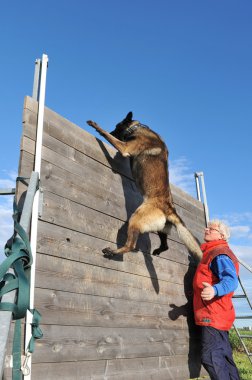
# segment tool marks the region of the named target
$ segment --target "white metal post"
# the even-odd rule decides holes
[[[196,186],[197,192],[198,200],[201,201],[200,189],[199,184],[199,177],[201,180],[201,188],[203,197],[203,201],[205,213],[206,226],[208,224],[209,220],[209,211],[207,202],[206,191],[205,187],[204,176],[203,172],[196,172],[195,175]]]
[[[38,108],[37,131],[36,140],[35,163],[34,171],[38,173],[40,179],[42,148],[43,127],[44,117],[45,96],[46,82],[46,77],[48,62],[48,55],[43,54],[42,58],[41,67],[40,80],[39,99]],[[37,191],[35,195],[33,206],[32,214],[31,229],[31,249],[33,257],[33,263],[31,267],[30,280],[30,309],[34,309],[34,297],[35,279],[36,257],[37,235],[37,231],[39,208],[39,191]],[[31,355],[29,355],[27,350],[30,340],[32,336],[32,326],[31,326],[33,315],[27,310],[26,319],[25,344],[26,363],[26,367],[27,371],[24,372],[24,380],[31,380]]]
[[[206,224],[208,224],[209,220],[209,212],[207,200],[206,193],[204,178],[204,176],[203,172],[199,173],[201,174],[201,178],[202,184],[201,182],[202,187],[203,199],[204,206],[205,208],[205,212]]]
[[[199,179],[197,173],[195,173],[195,177],[196,187],[197,197],[200,202],[201,202],[201,196],[200,192]]]
[[[38,101],[39,99],[39,89],[40,85],[41,63],[41,59],[36,59],[35,64],[34,76],[33,87],[32,97]]]

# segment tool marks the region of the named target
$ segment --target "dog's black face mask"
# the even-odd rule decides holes
[[[131,112],[129,112],[126,117],[126,118],[121,121],[121,122],[117,124],[115,128],[110,134],[115,137],[121,141],[125,141],[128,136],[129,136],[129,132],[127,130],[130,126],[132,124],[133,120],[132,121],[133,113]]]

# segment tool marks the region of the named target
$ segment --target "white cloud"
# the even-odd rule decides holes
[[[7,172],[6,170],[1,170],[1,176],[2,178],[0,178],[0,188],[15,188],[16,184],[15,182],[16,182],[17,173],[15,171],[11,171]],[[4,176],[6,178],[3,178]]]
[[[252,246],[248,246],[236,245],[231,243],[230,246],[231,248],[237,256],[238,257],[242,260],[246,262],[250,265],[252,266]]]
[[[247,225],[241,226],[243,225],[240,225],[236,226],[230,226],[231,234],[232,238],[235,239],[246,238],[250,238],[251,236],[251,227]]]
[[[195,197],[195,185],[194,174],[190,167],[190,162],[185,158],[187,157],[182,157],[174,160],[170,160],[169,171],[170,182]]]
[[[241,213],[233,213],[220,215],[216,215],[213,217],[224,221],[226,224],[230,226],[231,234],[231,241],[235,242],[237,244],[245,245],[249,245],[251,244],[252,236],[252,213],[250,212],[245,212]]]
[[[0,179],[0,188],[6,189],[13,188],[16,186],[14,185],[13,187],[13,181],[9,179]]]
[[[245,222],[248,224],[252,223],[252,212],[243,212],[241,213],[235,212],[227,214],[223,214],[221,218],[224,220],[229,221],[227,222],[231,225],[242,224]]]

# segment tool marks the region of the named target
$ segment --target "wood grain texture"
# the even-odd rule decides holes
[[[86,361],[59,363],[50,363],[50,367],[49,378],[48,375],[48,363],[34,363],[32,369],[32,377],[37,380],[45,380],[45,373],[47,380],[60,380],[64,379],[69,380],[77,380],[75,379],[85,380],[89,379],[102,380],[106,379],[111,380],[134,380],[138,379],[143,380],[159,379],[164,380],[176,380],[187,379],[188,373],[184,364],[187,360],[187,357],[182,355],[175,357],[155,357],[132,359],[99,360],[95,361]]]
[[[37,349],[33,356],[33,362],[59,362],[89,360],[100,360],[116,358],[121,359],[145,357],[173,356],[185,354],[188,350],[189,340],[188,334],[184,331],[184,333],[179,330],[151,329],[123,328],[93,327],[69,326],[42,325],[44,336],[37,344]]]
[[[105,379],[109,380],[162,379],[184,380],[200,375],[199,334],[193,322],[192,303],[192,281],[196,266],[173,226],[168,237],[169,249],[156,258],[150,254],[159,244],[157,233],[145,234],[138,241],[138,251],[128,253],[114,260],[104,259],[102,249],[109,245],[113,247],[123,244],[126,238],[127,220],[142,201],[141,197],[132,178],[128,159],[124,159],[110,146],[46,107],[45,111],[40,185],[44,189],[43,212],[38,222],[35,306],[42,314],[43,340],[37,341],[32,366],[32,378],[37,380],[44,379]],[[37,102],[27,96],[24,106],[19,172],[20,176],[29,177],[34,164],[37,111]],[[176,210],[193,234],[201,241],[205,219],[203,205],[177,187],[171,185]],[[19,198],[21,204],[27,188],[19,184]],[[10,379],[10,373],[8,368],[3,378]]]

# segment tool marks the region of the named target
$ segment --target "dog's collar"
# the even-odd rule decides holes
[[[140,123],[140,122],[137,121],[135,122],[128,127],[125,132],[125,137],[129,137],[137,128],[141,127],[148,128],[147,126]]]
[[[126,131],[126,137],[127,137],[133,133],[140,125],[140,123],[138,122],[136,122],[132,124],[126,129],[125,133]]]

